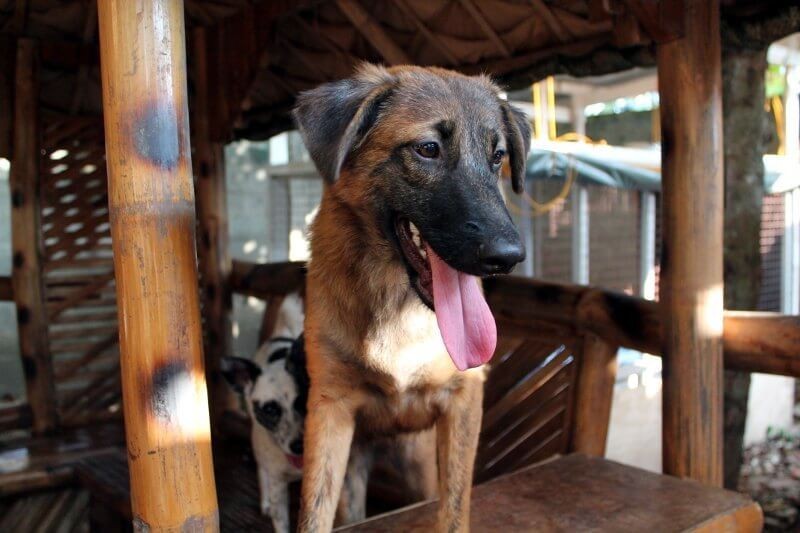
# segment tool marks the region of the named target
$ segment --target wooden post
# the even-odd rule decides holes
[[[218,515],[211,449],[206,383],[204,375],[195,242],[195,214],[190,152],[183,2],[179,0],[102,0],[98,4],[110,213],[118,303],[123,396],[134,528],[143,531],[218,531]]]
[[[618,347],[591,333],[587,333],[584,338],[577,382],[577,391],[574,433],[572,437],[571,450],[592,456],[604,457],[605,453],[617,366],[617,353]]]
[[[220,378],[219,365],[222,356],[232,355],[231,322],[232,301],[228,282],[231,271],[231,261],[228,242],[229,238],[223,144],[211,141],[209,114],[210,110],[206,30],[198,27],[193,33],[193,54],[195,77],[195,97],[192,108],[192,122],[196,175],[195,183],[200,236],[199,243],[199,266],[205,299],[203,309],[206,329],[205,360],[212,407],[212,420],[216,420],[226,406],[230,390]]]
[[[41,263],[44,252],[41,228],[41,213],[39,191],[40,125],[39,120],[38,47],[34,40],[20,39],[17,44],[13,137],[13,151],[10,174],[13,264],[12,273],[12,287],[16,305],[19,342],[26,382],[28,400],[32,410],[34,431],[44,433],[55,429],[57,422],[56,400],[51,356],[48,343],[47,320]]]
[[[719,0],[693,0],[684,3],[685,34],[683,38],[658,46],[657,55],[661,104],[663,199],[663,242],[660,291],[664,321],[663,465],[666,473],[718,486],[722,485],[722,430],[723,370],[722,347],[723,310],[723,149]]]

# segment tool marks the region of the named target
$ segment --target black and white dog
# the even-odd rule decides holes
[[[303,436],[309,380],[306,367],[302,330],[303,314],[299,296],[293,294],[286,297],[281,307],[274,336],[262,345],[251,360],[237,357],[223,357],[222,367],[225,378],[242,396],[252,423],[251,435],[253,451],[258,467],[261,513],[270,515],[276,532],[289,532],[289,503],[288,484],[302,478],[303,448]]]

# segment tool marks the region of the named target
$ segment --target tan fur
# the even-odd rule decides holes
[[[469,531],[469,500],[474,460],[481,423],[484,372],[481,368],[458,372],[444,346],[435,317],[410,286],[406,268],[376,222],[376,206],[392,192],[392,180],[411,179],[394,176],[379,178],[372,171],[391,154],[398,142],[424,137],[432,129],[433,119],[475,124],[496,123],[500,110],[497,88],[486,78],[473,78],[454,89],[442,80],[462,75],[443,70],[414,67],[383,68],[366,66],[355,76],[376,86],[363,96],[368,101],[388,83],[403,84],[428,100],[422,105],[416,97],[394,103],[391,112],[379,110],[380,119],[363,142],[358,143],[348,165],[339,165],[344,156],[322,154],[335,165],[326,169],[337,180],[326,187],[317,217],[312,225],[311,254],[307,277],[306,354],[311,384],[305,434],[305,459],[301,508],[300,532],[323,532],[331,529],[345,473],[352,474],[353,464],[348,469],[348,452],[353,443],[436,428],[440,503],[438,531]],[[435,475],[429,472],[420,475],[419,485],[429,492]],[[303,131],[318,143],[326,141],[312,131]],[[481,97],[492,105],[481,106]],[[353,123],[344,136],[353,134]],[[471,130],[457,129],[461,136]],[[344,494],[345,508],[350,498]]]

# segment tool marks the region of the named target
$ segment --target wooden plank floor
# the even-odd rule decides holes
[[[471,531],[531,532],[582,531],[613,532],[648,532],[710,531],[761,532],[762,516],[760,507],[747,497],[738,493],[707,487],[698,483],[655,474],[609,461],[573,454],[548,461],[490,481],[473,489]],[[436,502],[426,502],[372,518],[338,530],[349,533],[433,531],[436,513]]]

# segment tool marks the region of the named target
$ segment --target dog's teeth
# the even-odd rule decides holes
[[[413,234],[412,236],[412,240],[418,248],[421,247],[421,239],[419,235],[420,234]]]
[[[418,228],[411,222],[409,222],[409,224],[410,230],[413,236],[419,237],[419,233],[420,235]]]

